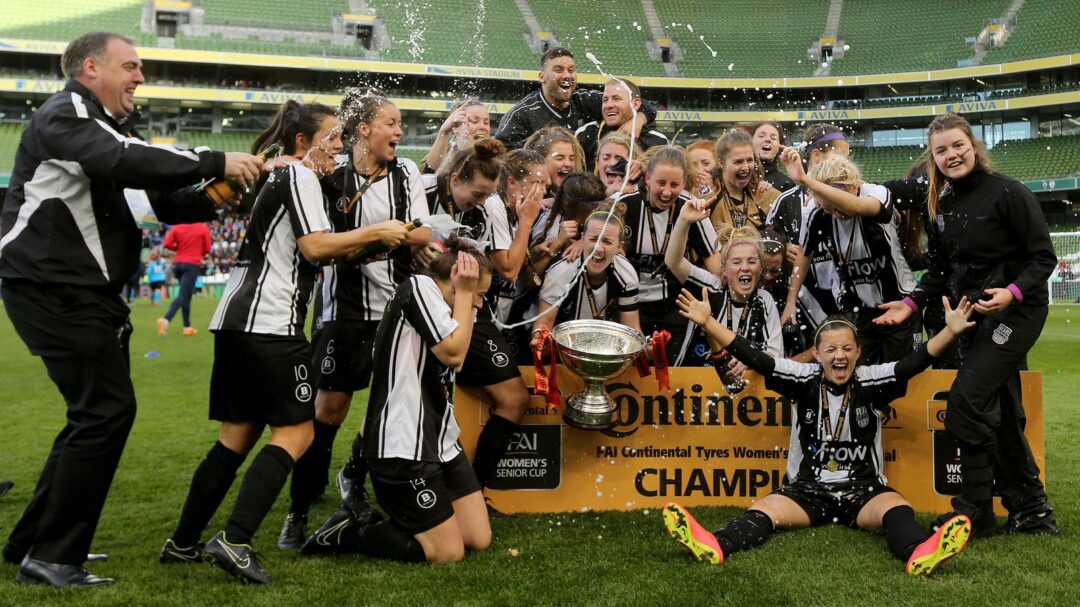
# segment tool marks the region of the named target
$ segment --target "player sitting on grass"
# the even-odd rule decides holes
[[[668,503],[662,514],[668,533],[699,559],[716,565],[733,553],[760,545],[777,529],[803,528],[835,522],[875,532],[884,530],[890,551],[906,563],[906,573],[927,576],[946,560],[963,551],[971,532],[971,522],[965,515],[954,516],[931,535],[916,523],[911,505],[887,484],[884,476],[879,412],[887,411],[889,403],[905,394],[908,379],[930,366],[931,358],[945,351],[960,333],[975,325],[969,319],[972,307],[964,297],[954,311],[945,298],[946,328],[900,361],[872,366],[856,366],[860,353],[855,326],[842,316],[828,319],[816,331],[814,343],[817,365],[770,357],[717,321],[707,300],[698,300],[684,289],[677,301],[681,314],[704,328],[707,334],[736,358],[764,376],[766,386],[786,397],[795,406],[789,483],[754,504],[743,516],[736,518],[714,534],[705,530],[680,504]],[[726,358],[723,351],[713,357]]]

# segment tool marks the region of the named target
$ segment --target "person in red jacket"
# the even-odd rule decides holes
[[[173,300],[165,316],[157,321],[159,336],[166,337],[168,326],[178,309],[182,311],[185,336],[193,336],[197,332],[190,324],[190,304],[203,259],[211,250],[211,234],[205,223],[177,224],[167,233],[163,247],[176,252],[173,264],[174,275],[180,284],[178,295]]]

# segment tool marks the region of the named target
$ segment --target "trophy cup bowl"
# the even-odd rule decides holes
[[[605,430],[614,426],[617,405],[604,389],[604,382],[622,374],[640,354],[645,346],[646,340],[643,334],[622,324],[600,320],[576,320],[562,323],[554,328],[552,335],[562,363],[585,381],[585,388],[567,398],[563,416],[565,422],[574,427],[587,430]]]

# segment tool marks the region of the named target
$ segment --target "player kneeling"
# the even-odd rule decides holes
[[[364,525],[349,517],[330,525],[325,524],[303,545],[302,554],[360,552],[369,556],[409,562],[445,563],[463,559],[465,550],[485,550],[491,543],[491,528],[480,484],[458,440],[460,429],[454,417],[452,401],[453,370],[461,367],[469,348],[476,309],[480,309],[491,282],[491,262],[474,249],[458,244],[450,244],[450,251],[431,261],[426,274],[417,274],[398,286],[379,324],[374,343],[374,376],[363,433],[365,439],[363,450],[378,504],[388,513],[390,521]]]
[[[945,298],[946,328],[900,361],[872,366],[856,366],[860,353],[855,325],[842,317],[828,319],[817,330],[814,347],[817,365],[770,357],[717,321],[711,312],[708,300],[700,301],[684,290],[677,301],[682,315],[702,326],[709,335],[736,358],[765,377],[765,385],[795,403],[791,464],[787,474],[792,481],[754,504],[743,516],[736,518],[714,534],[701,527],[684,507],[670,502],[662,511],[667,532],[699,559],[717,564],[733,553],[760,545],[777,529],[801,528],[835,522],[875,532],[884,531],[890,551],[906,563],[906,573],[927,576],[946,560],[962,552],[971,533],[971,521],[963,514],[952,518],[931,534],[918,525],[909,502],[887,485],[882,471],[881,412],[888,411],[888,404],[906,392],[907,380],[928,367],[932,358],[944,352],[960,333],[975,325],[968,321],[972,307],[964,297],[954,311]],[[725,359],[724,353],[714,353],[714,359]]]

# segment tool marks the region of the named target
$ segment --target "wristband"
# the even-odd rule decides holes
[[[1011,283],[1005,288],[1012,293],[1017,302],[1022,303],[1024,299],[1023,295],[1020,289],[1014,284],[1016,283]]]
[[[901,301],[906,305],[914,312],[919,312],[919,306],[909,295]]]

